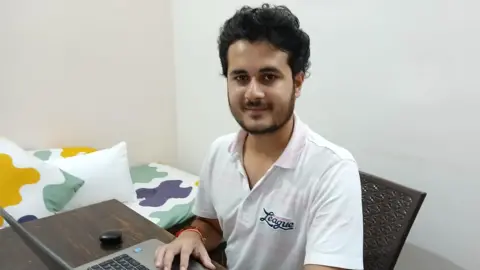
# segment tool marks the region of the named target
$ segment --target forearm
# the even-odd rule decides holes
[[[197,218],[192,222],[192,226],[196,227],[202,234],[205,239],[205,248],[209,251],[213,250],[221,244],[223,240],[222,233],[219,225],[218,220],[211,219]]]

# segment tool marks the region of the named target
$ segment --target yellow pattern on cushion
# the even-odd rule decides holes
[[[70,147],[66,148],[62,148],[61,156],[65,158],[75,156],[81,153],[89,153],[97,151],[96,149],[89,147]]]
[[[4,208],[8,206],[18,205],[22,200],[20,190],[24,185],[37,183],[40,179],[40,173],[36,169],[32,168],[17,168],[13,163],[12,158],[8,155],[0,153],[0,206]],[[0,226],[4,225],[3,224],[3,218],[0,217]]]

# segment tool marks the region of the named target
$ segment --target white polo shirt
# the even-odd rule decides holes
[[[226,250],[228,269],[233,270],[291,270],[302,269],[305,264],[323,265],[347,269],[363,269],[363,222],[360,178],[357,164],[351,154],[346,150],[328,141],[313,131],[295,115],[295,125],[293,134],[285,150],[276,162],[251,190],[241,159],[243,145],[246,135],[244,131],[223,136],[214,141],[204,163],[200,176],[200,183],[193,211],[195,215],[219,220],[227,246]]]

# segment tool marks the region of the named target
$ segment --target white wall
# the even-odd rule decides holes
[[[361,169],[427,192],[427,199],[419,214],[397,267],[403,270],[475,270],[480,269],[480,232],[477,227],[480,221],[479,199],[480,181],[478,174],[480,124],[474,118],[480,111],[480,87],[477,73],[480,60],[480,17],[476,16],[480,6],[478,0],[334,1],[273,1],[287,4],[298,15],[305,30],[312,36],[312,69],[297,107],[297,112],[314,130],[351,150],[359,161]],[[218,1],[175,0],[173,4],[175,49],[175,71],[177,91],[178,167],[197,173],[209,143],[217,136],[238,129],[228,110],[225,82],[220,75],[220,63],[217,55],[216,40],[220,25],[242,4],[260,4],[261,1]]]
[[[170,1],[85,0],[79,1],[47,0],[38,1],[1,0],[0,5],[0,134],[9,138],[26,148],[56,147],[78,145],[85,145],[97,147],[108,147],[123,139],[127,141],[132,163],[151,161],[174,162],[176,154],[175,93],[173,59],[172,23]]]

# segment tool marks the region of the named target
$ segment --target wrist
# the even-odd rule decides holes
[[[195,227],[187,227],[177,232],[176,235],[177,238],[183,235],[187,235],[190,237],[195,237],[195,236],[204,243],[205,243],[206,239],[205,238],[199,229]]]

